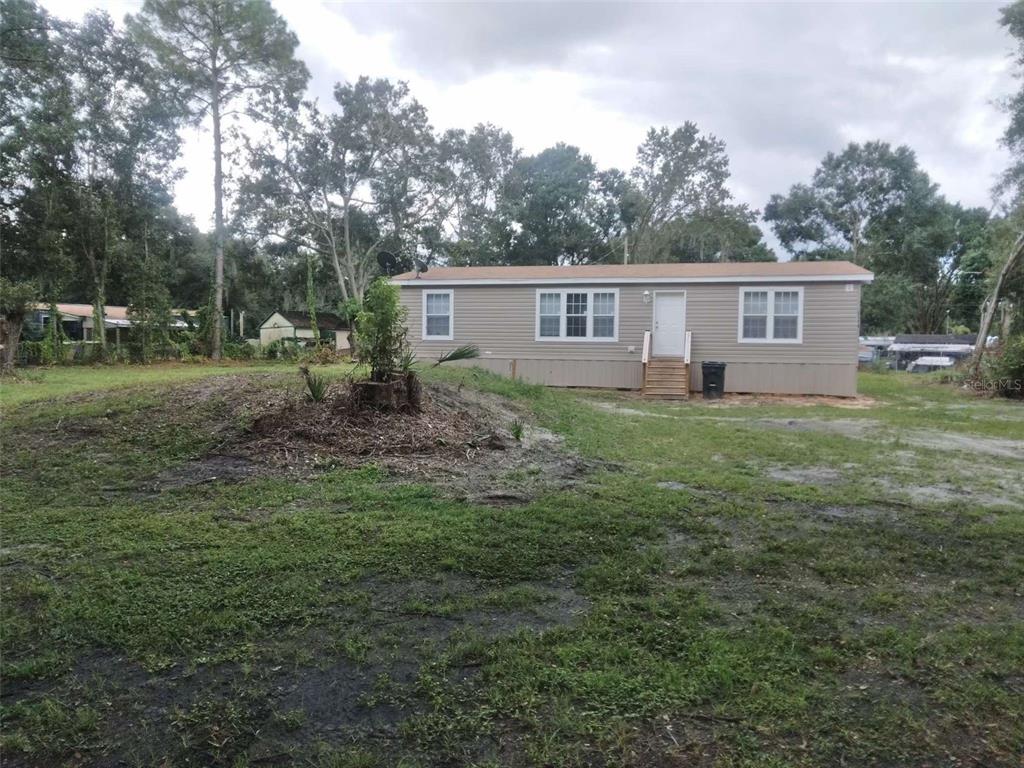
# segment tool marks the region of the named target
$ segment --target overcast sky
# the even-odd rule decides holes
[[[1011,41],[998,24],[999,3],[586,4],[582,3],[492,4],[363,4],[307,0],[273,0],[300,40],[299,54],[311,71],[310,93],[329,109],[333,84],[362,74],[407,80],[437,129],[491,122],[510,131],[521,148],[532,154],[560,140],[578,145],[602,167],[629,168],[647,127],[692,122],[726,142],[732,169],[731,189],[739,200],[761,209],[770,195],[808,178],[824,153],[854,141],[876,139],[909,145],[949,199],[987,207],[994,176],[1008,161],[998,142],[1006,121],[994,103],[1013,89]],[[179,207],[207,228],[212,214],[212,170],[208,132],[189,131],[183,163],[189,171],[176,190]],[[77,18],[89,7],[103,7],[119,19],[139,5],[132,1],[44,0],[51,12]]]

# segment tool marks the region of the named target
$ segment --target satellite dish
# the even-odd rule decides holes
[[[377,255],[378,264],[382,273],[387,276],[393,276],[399,274],[402,270],[398,257],[393,253],[386,251],[380,251]]]

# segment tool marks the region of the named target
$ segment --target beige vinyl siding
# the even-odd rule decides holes
[[[704,359],[734,364],[726,371],[726,388],[730,391],[854,394],[858,343],[860,288],[859,284],[798,282],[773,283],[771,287],[803,286],[803,343],[743,343],[738,341],[740,287],[758,287],[756,280],[740,283],[696,284],[616,284],[619,294],[618,341],[535,341],[537,285],[453,286],[453,339],[449,341],[422,341],[422,287],[402,286],[400,299],[407,308],[410,338],[421,357],[432,357],[455,346],[469,343],[479,346],[483,366],[510,376],[512,361],[516,361],[516,376],[551,384],[574,386],[608,386],[632,388],[640,386],[640,363],[644,331],[652,328],[654,297],[657,291],[686,291],[686,329],[692,333],[691,359],[696,370]],[[602,288],[581,283],[577,285],[543,286],[552,290]],[[699,372],[691,378],[694,387],[700,386]],[[644,303],[644,291],[650,291],[651,303]]]

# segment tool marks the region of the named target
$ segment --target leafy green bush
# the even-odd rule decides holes
[[[350,326],[355,323],[362,306],[358,299],[354,298],[350,298],[338,305],[338,315],[345,320]]]
[[[27,340],[22,340],[19,345],[17,355],[19,363],[26,365],[37,365],[42,364],[46,354],[46,340],[37,341]]]
[[[402,360],[408,350],[406,322],[407,311],[399,302],[399,289],[385,278],[378,278],[368,288],[364,297],[363,306],[356,319],[356,354],[359,361],[370,366],[370,380],[374,382],[387,382],[401,369]]]
[[[338,362],[340,356],[331,344],[321,343],[312,348],[304,349],[301,355],[303,361],[310,364],[327,365]]]
[[[244,341],[224,341],[222,348],[222,353],[223,357],[228,359],[249,360],[254,359],[257,354],[256,348],[252,345]]]
[[[301,354],[297,344],[293,340],[281,338],[273,341],[262,349],[262,354],[264,358],[274,360],[297,360]]]
[[[987,356],[981,372],[982,384],[985,389],[1007,397],[1024,398],[1024,334],[1009,337],[998,350]]]

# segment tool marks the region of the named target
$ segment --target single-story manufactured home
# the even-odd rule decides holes
[[[288,339],[304,345],[313,343],[314,336],[309,316],[307,312],[275,311],[259,325],[260,345],[264,347],[279,339]],[[318,331],[323,341],[333,336],[335,350],[341,352],[348,351],[351,347],[349,339],[349,326],[344,320],[335,314],[318,312],[316,316]]]
[[[681,396],[701,389],[701,361],[726,362],[725,387],[726,392],[855,395],[861,287],[872,280],[872,273],[847,261],[770,263],[717,263],[496,267],[440,267],[393,277],[408,313],[408,328],[418,354],[426,359],[458,345],[473,344],[481,351],[476,364],[502,374],[547,385],[641,389],[652,395]]]
[[[60,302],[56,304],[64,334],[71,341],[92,342],[96,340],[95,322],[93,305],[89,304]],[[104,305],[104,327],[108,342],[120,345],[122,329],[129,330],[134,326],[128,306]],[[184,329],[188,327],[185,316],[196,316],[196,310],[172,309],[170,327],[176,329]],[[40,303],[33,307],[33,320],[42,327],[46,327],[50,321],[51,308],[50,304]]]

